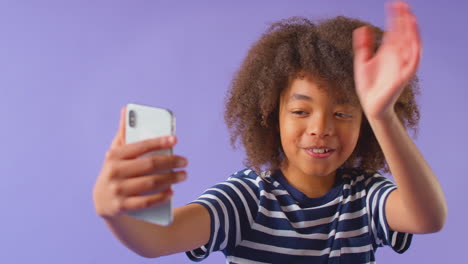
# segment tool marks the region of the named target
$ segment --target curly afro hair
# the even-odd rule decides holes
[[[260,173],[263,169],[274,170],[280,166],[284,158],[279,132],[279,99],[282,92],[294,78],[302,78],[303,73],[317,77],[327,83],[326,90],[337,99],[353,103],[359,103],[355,90],[353,66],[352,32],[362,26],[369,26],[374,34],[374,52],[376,52],[381,43],[383,32],[380,28],[356,19],[339,16],[334,18],[323,20],[316,24],[303,17],[293,17],[273,23],[261,37],[250,49],[240,68],[235,74],[226,98],[225,119],[231,135],[231,144],[235,148],[240,140],[246,152],[245,165]],[[364,170],[381,170],[388,173],[388,168],[383,153],[364,114],[359,138],[355,150],[341,168],[358,168]],[[420,115],[418,106],[414,100],[419,91],[418,79],[415,75],[407,84],[395,105],[395,110],[399,118],[406,128],[416,132]]]

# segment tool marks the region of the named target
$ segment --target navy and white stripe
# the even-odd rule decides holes
[[[234,174],[224,182],[218,184],[207,190],[194,202],[205,207],[210,214],[211,224],[210,240],[206,245],[186,253],[191,260],[200,261],[206,258],[211,252],[220,251],[225,254],[227,263],[375,263],[375,252],[379,246],[390,245],[397,253],[402,253],[408,249],[412,238],[412,234],[396,232],[390,229],[385,217],[385,203],[388,196],[396,187],[394,183],[377,173],[368,174],[355,170],[338,170],[336,184],[323,197],[309,198],[288,184],[280,170],[271,173],[264,173],[260,176],[250,169],[245,169]]]

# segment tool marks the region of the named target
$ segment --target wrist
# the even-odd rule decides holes
[[[398,117],[394,109],[393,108],[386,111],[379,113],[369,113],[365,111],[364,112],[364,113],[366,117],[369,122],[384,122],[388,123],[389,122],[393,122],[394,120],[398,120]]]
[[[401,124],[401,122],[397,115],[395,111],[390,111],[386,113],[376,116],[367,116],[366,114],[367,121],[368,119],[369,124],[373,130],[385,127],[399,125],[397,124]]]

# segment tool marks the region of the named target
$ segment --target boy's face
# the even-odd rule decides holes
[[[359,136],[362,117],[362,111],[359,106],[348,104],[338,104],[326,93],[325,89],[319,89],[319,84],[311,77],[306,77],[294,79],[288,88],[283,91],[280,98],[279,123],[281,142],[286,158],[287,166],[282,168],[295,175],[314,176],[334,176],[336,169],[344,163],[351,155],[356,145]]]

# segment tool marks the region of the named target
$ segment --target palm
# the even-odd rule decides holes
[[[395,103],[401,93],[404,86],[415,73],[419,63],[420,49],[420,45],[419,36],[415,19],[405,3],[393,3],[390,7],[390,17],[388,23],[389,29],[384,35],[381,45],[376,54],[372,57],[373,36],[368,28],[360,28],[356,30],[353,37],[355,57],[354,63],[355,69],[355,73],[356,90],[364,111],[368,117],[374,117],[378,118],[392,110]]]

